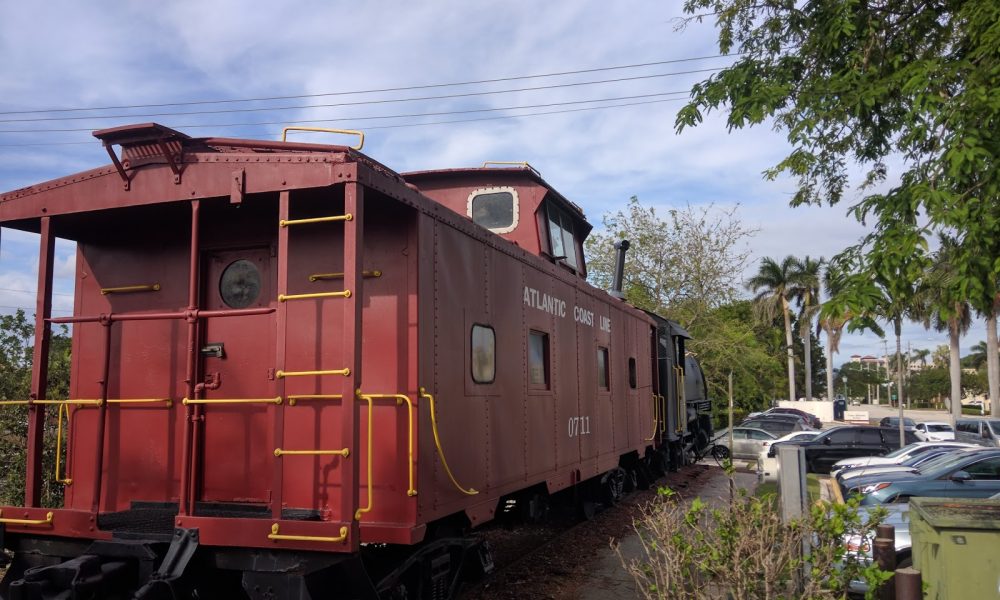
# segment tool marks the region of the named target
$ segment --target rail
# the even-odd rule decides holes
[[[373,508],[374,501],[373,492],[373,398],[370,396],[366,397],[361,395],[359,389],[356,393],[357,398],[367,401],[368,406],[367,437],[367,506],[363,508],[358,508],[355,514],[355,519],[360,521],[362,514],[370,512]]]
[[[322,217],[288,220],[283,219],[279,221],[279,226],[283,228],[298,225],[319,223],[328,222],[349,221],[353,221],[353,215],[349,213],[344,215],[337,215]]]
[[[350,452],[349,448],[345,448],[338,450],[288,450],[280,448],[275,448],[274,453],[275,457],[280,457],[288,455],[293,456],[305,456],[328,455],[338,455],[347,458],[350,456]]]
[[[436,413],[434,397],[421,386],[420,393],[421,397],[425,398],[430,402],[429,410],[431,418],[433,436],[438,454],[442,464],[448,476],[455,487],[461,492],[466,495],[477,495],[479,492],[473,488],[464,489],[457,481],[448,465],[440,440],[436,418]]]
[[[361,150],[364,144],[365,138],[364,132],[357,130],[353,130],[326,128],[321,128],[305,126],[289,126],[282,129],[282,142],[287,141],[287,135],[289,131],[300,131],[313,132],[332,133],[348,135],[355,135],[359,137],[359,141],[357,146],[350,147],[356,150]]]
[[[286,396],[287,401],[289,406],[296,406],[300,401],[307,400],[342,400],[342,394],[307,394],[305,395],[290,395]]]
[[[323,292],[299,294],[291,295],[279,294],[277,298],[279,302],[285,302],[291,300],[313,299],[320,298],[337,297],[350,298],[353,293],[349,290],[345,290],[343,291]]]
[[[202,399],[182,398],[182,404],[186,406],[191,405],[204,405],[243,404],[266,404],[281,405],[283,400],[281,396],[273,398],[257,398],[235,399]]]
[[[404,401],[407,405],[408,427],[408,486],[407,495],[411,497],[418,495],[415,486],[414,451],[413,428],[413,406],[412,402],[408,396],[404,394],[362,394],[361,397],[368,399],[396,399],[396,406],[400,406]]]
[[[280,379],[288,377],[305,376],[316,376],[335,375],[350,376],[351,372],[351,368],[345,368],[343,369],[325,370],[303,371],[286,371],[280,370],[276,371],[275,376]]]
[[[340,528],[340,535],[335,537],[310,536],[292,535],[288,535],[280,534],[279,523],[274,523],[271,528],[271,533],[266,537],[271,540],[297,541],[330,543],[340,543],[346,540],[348,536],[348,529],[345,525]]]
[[[0,510],[0,524],[11,525],[36,526],[51,526],[53,522],[54,516],[53,512],[47,512],[45,519],[24,519],[8,518],[2,517],[4,511]]]
[[[660,395],[654,394],[652,395],[653,405],[653,429],[650,438],[644,438],[644,441],[653,441],[657,432],[659,425],[659,407],[658,409]]]
[[[57,435],[54,473],[56,482],[63,485],[68,485],[72,484],[72,479],[67,477],[63,478],[61,475],[61,462],[63,434],[63,415],[65,410],[66,415],[67,431],[66,435],[67,441],[67,466],[68,464],[68,433],[69,411],[69,405],[59,405],[57,413]]]
[[[136,293],[145,292],[160,291],[161,287],[159,283],[155,283],[151,284],[135,285],[115,287],[101,288],[100,293],[103,295],[127,293]]]

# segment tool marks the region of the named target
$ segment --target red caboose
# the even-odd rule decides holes
[[[0,195],[0,225],[41,233],[37,325],[31,398],[0,400],[1,408],[27,404],[29,428],[25,506],[0,508],[0,542],[15,552],[15,561],[0,587],[0,598],[51,598],[64,589],[104,597],[168,598],[198,590],[200,597],[302,598],[353,597],[411,587],[446,598],[469,546],[453,533],[492,520],[501,503],[531,493],[549,494],[588,481],[612,498],[630,481],[677,461],[704,424],[704,388],[696,363],[684,360],[684,331],[586,284],[582,243],[590,228],[581,212],[526,165],[397,174],[350,147],[216,138],[196,139],[152,123],[98,131],[113,165]],[[50,323],[73,324],[71,396],[67,401],[47,398],[45,369]],[[50,318],[54,238],[78,242],[74,317]],[[413,547],[372,582],[358,563],[362,543]],[[60,422],[60,464],[53,475],[40,469],[46,411]],[[53,476],[66,486],[64,507],[40,507],[40,480]]]

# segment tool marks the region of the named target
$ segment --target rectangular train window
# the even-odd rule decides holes
[[[487,384],[493,383],[495,379],[496,353],[495,331],[491,327],[477,324],[472,326],[471,337],[471,372],[474,383]]]
[[[528,355],[529,383],[529,387],[535,389],[549,389],[549,342],[547,333],[531,330],[529,334]]]
[[[629,376],[629,384],[630,388],[635,389],[637,386],[637,381],[636,360],[634,357],[630,357],[628,362]]]
[[[609,361],[609,352],[607,348],[602,347],[598,347],[597,352],[597,362],[598,384],[599,389],[606,390],[610,390]]]
[[[553,256],[563,258],[566,264],[575,269],[579,268],[577,257],[576,245],[574,237],[572,221],[567,213],[549,204],[548,212],[551,252]]]

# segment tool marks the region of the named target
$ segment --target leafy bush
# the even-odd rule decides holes
[[[615,547],[623,566],[636,581],[641,597],[650,600],[674,599],[687,600],[726,598],[737,600],[794,598],[811,599],[844,598],[850,580],[865,580],[872,591],[891,576],[846,550],[845,539],[857,536],[872,539],[875,528],[884,515],[877,511],[869,516],[859,512],[857,502],[839,505],[818,502],[802,520],[782,523],[774,496],[753,497],[742,491],[728,504],[713,509],[697,497],[688,504],[677,502],[671,490],[661,489],[658,499],[646,506],[634,526],[643,550],[639,557],[627,558]],[[803,554],[805,543],[809,542],[807,554]]]

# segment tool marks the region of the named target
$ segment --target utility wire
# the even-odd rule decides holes
[[[420,123],[408,123],[368,127],[366,130],[390,129],[452,124],[497,120],[501,120],[570,113],[645,105],[680,101],[684,98],[665,99],[610,105],[529,113],[521,115],[509,115],[468,119],[424,122]],[[9,148],[66,145],[93,145],[92,141],[84,142],[47,142],[16,144],[0,144],[0,148]],[[279,135],[280,131],[269,130],[260,133],[266,135]],[[230,125],[250,128],[260,126],[256,124],[246,124],[244,125]],[[307,120],[300,123],[320,123],[326,121],[320,120]]]
[[[149,104],[117,105],[98,107],[71,107],[17,111],[0,111],[0,115],[37,114],[127,109],[152,108],[239,103],[298,99],[404,91],[487,84],[571,75],[602,72],[689,62],[719,58],[728,58],[740,56],[740,53],[683,58],[661,61],[557,72],[466,81],[405,86],[349,91],[237,99],[221,99]]]
[[[509,110],[528,109],[602,102],[608,102],[673,95],[689,94],[691,90],[678,90],[674,91],[630,96],[558,102],[516,106],[445,111],[437,111],[418,113],[408,113],[392,115],[375,115],[342,117],[326,119],[310,119],[237,123],[169,125],[174,129],[220,128],[313,123],[349,122],[435,116],[445,116],[455,114],[465,114],[481,112],[496,112]],[[50,133],[55,132],[64,133],[91,132],[92,128],[72,128],[21,130],[0,130],[0,133]]]
[[[178,112],[143,113],[93,116],[47,117],[16,119],[0,119],[0,123],[43,122],[62,121],[91,120],[128,119],[152,117],[224,114],[294,110],[314,108],[326,108],[410,102],[488,96],[493,95],[575,87],[651,79],[717,71],[722,68],[712,68],[628,77],[527,87],[504,90],[484,91],[393,99],[384,99],[334,103],[270,107],[264,107]],[[3,133],[17,133],[38,132],[32,130],[0,130]]]

